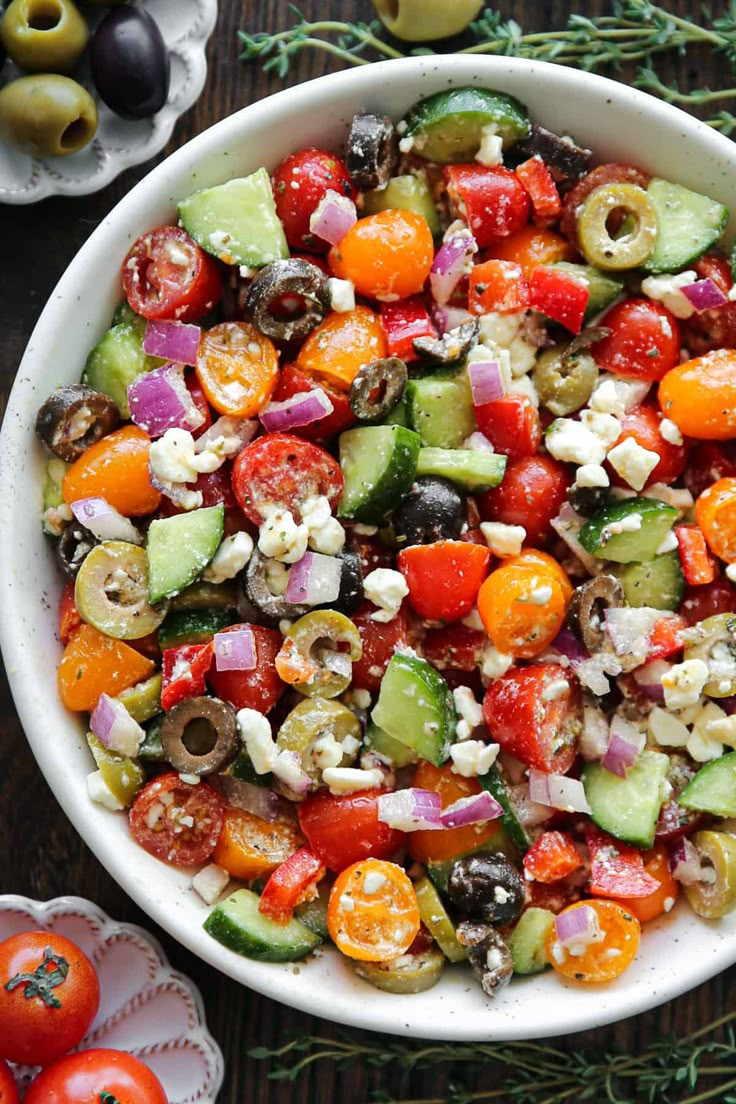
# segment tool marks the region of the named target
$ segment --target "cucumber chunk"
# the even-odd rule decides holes
[[[654,206],[657,218],[657,236],[653,251],[643,267],[648,273],[663,273],[678,272],[690,265],[718,242],[725,228],[728,218],[728,210],[723,204],[681,186],[662,179],[653,178],[648,185],[647,192]]]
[[[162,747],[161,730],[165,716],[162,712],[152,718],[145,726],[145,738],[139,749],[139,759],[146,763],[159,762],[166,762],[166,756]]]
[[[386,210],[397,210],[408,211],[421,215],[427,222],[434,237],[441,233],[441,226],[437,209],[425,173],[418,175],[404,175],[391,178],[385,188],[367,192],[364,197],[364,211],[367,216]]]
[[[419,756],[439,767],[446,760],[454,737],[457,718],[452,695],[443,677],[428,662],[413,655],[397,652],[391,658],[382,681],[378,700],[371,716],[374,723],[399,742],[416,752]]]
[[[686,808],[724,817],[736,817],[736,751],[732,751],[703,765],[689,783],[678,799],[679,804]]]
[[[170,612],[158,630],[158,642],[161,649],[165,649],[190,644],[199,644],[208,642],[214,635],[235,622],[235,617],[227,611],[218,609],[207,609],[205,610],[182,610]]]
[[[545,950],[546,937],[554,923],[554,914],[545,908],[531,907],[523,912],[507,941],[512,957],[514,973],[524,975],[539,973],[549,966]]]
[[[364,737],[364,747],[393,763],[396,767],[401,768],[409,765],[417,761],[416,753],[410,748],[381,729],[375,723],[369,722]]]
[[[426,926],[447,959],[454,963],[467,960],[467,951],[458,941],[453,924],[435,887],[429,878],[423,876],[414,885],[421,920]]]
[[[466,449],[447,449],[427,447],[420,449],[417,467],[417,475],[441,476],[450,480],[469,493],[480,492],[499,485],[503,479],[507,462],[507,456],[478,450]]]
[[[653,560],[657,550],[679,515],[676,509],[658,500],[638,497],[608,505],[586,523],[580,531],[579,538],[584,549],[594,556],[620,563],[643,562]]]
[[[239,889],[214,908],[204,922],[204,930],[219,942],[233,951],[246,957],[269,962],[292,962],[303,958],[322,943],[321,937],[298,920],[292,919],[285,925],[276,923],[258,911],[259,896],[248,889]]]
[[[255,173],[195,193],[179,203],[178,212],[183,227],[202,248],[226,263],[260,268],[278,259],[289,258],[289,251],[282,225],[277,215],[269,176],[265,168],[259,168]]]
[[[549,266],[571,274],[587,285],[589,290],[589,296],[583,320],[585,324],[612,304],[624,289],[624,282],[622,277],[618,277],[611,273],[605,273],[591,265],[560,261]]]
[[[325,942],[331,941],[327,921],[327,916],[330,892],[330,886],[323,880],[317,888],[317,895],[310,900],[297,905],[294,911],[294,918]]]
[[[452,378],[430,377],[409,381],[405,391],[408,424],[420,435],[422,446],[448,449],[459,448],[464,440],[478,428],[473,409],[472,394],[467,370],[463,370]]]
[[[582,779],[593,821],[602,829],[623,842],[642,848],[649,848],[653,844],[656,824],[663,798],[663,788],[670,762],[668,755],[645,749],[639,755],[624,779],[617,776],[597,762],[588,763],[583,767]]]
[[[530,848],[531,841],[517,814],[512,798],[506,783],[497,766],[493,765],[488,773],[478,778],[480,785],[496,799],[503,809],[501,820],[511,840],[522,856]]]
[[[472,162],[480,147],[483,127],[492,127],[503,139],[505,149],[527,135],[530,127],[527,110],[519,100],[504,93],[471,87],[464,87],[439,92],[416,103],[407,116],[405,136],[413,139],[412,152],[432,162],[447,163]]]
[[[146,549],[150,599],[151,603],[155,603],[166,597],[177,594],[192,582],[212,559],[222,539],[224,522],[224,508],[221,503],[211,507],[205,507],[152,522],[148,531]]]
[[[409,490],[414,480],[421,441],[417,434],[399,424],[358,428],[344,432],[339,438],[340,463],[345,483],[337,515],[366,523],[380,523],[385,515]]]
[[[127,393],[128,387],[138,376],[163,364],[163,359],[143,353],[143,342],[146,330],[146,320],[138,315],[131,320],[121,322],[111,328],[89,354],[82,378],[83,382],[97,391],[104,393],[114,400],[123,418],[130,419],[130,410]]]
[[[679,555],[677,550],[657,556],[652,560],[641,563],[631,563],[618,573],[627,603],[633,607],[641,607],[645,606],[656,609],[674,611],[678,610],[684,592],[685,582]]]

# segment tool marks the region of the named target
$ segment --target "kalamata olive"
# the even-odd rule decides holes
[[[475,319],[470,319],[438,338],[426,336],[414,339],[413,344],[414,351],[419,357],[445,365],[455,364],[465,359],[473,347],[477,344],[480,330],[479,321]]]
[[[577,513],[585,517],[591,517],[602,510],[608,500],[608,494],[609,488],[603,487],[586,487],[573,484],[567,490],[567,498],[570,504]]]
[[[324,318],[330,306],[328,278],[317,266],[300,258],[291,258],[276,261],[264,267],[252,281],[245,302],[245,315],[264,335],[281,340],[300,340],[308,336]],[[274,317],[271,307],[285,296],[300,297],[304,304],[303,314],[286,319]]]
[[[369,423],[380,421],[393,409],[402,398],[408,377],[408,371],[405,362],[397,357],[389,357],[369,362],[361,367],[352,381],[349,393],[350,408],[357,418],[364,422]]]
[[[196,697],[184,700],[171,708],[161,725],[161,740],[164,753],[167,759],[176,770],[189,774],[202,775],[214,773],[224,767],[236,757],[239,744],[236,714],[232,706],[216,698]]]
[[[119,426],[120,416],[116,403],[108,396],[80,384],[58,387],[42,405],[38,412],[35,425],[35,431],[44,444],[58,457],[67,462],[74,462],[92,445]]]
[[[86,22],[72,0],[12,0],[5,14],[2,25],[2,41],[9,57],[21,68],[36,72],[70,73],[77,65],[87,44],[88,34]]]
[[[80,150],[92,140],[97,128],[97,109],[93,98],[80,84],[66,76],[45,73],[21,77],[12,81],[0,90],[0,139],[20,152],[39,157],[67,156]]]
[[[358,190],[366,191],[387,185],[398,160],[398,140],[392,120],[386,116],[371,114],[360,114],[353,117],[347,144],[346,162],[351,179]]]
[[[491,923],[502,924],[516,919],[523,909],[526,899],[524,883],[518,871],[502,853],[478,852],[459,859],[453,865],[448,882],[448,896],[453,905],[469,915]]]
[[[168,98],[170,79],[170,60],[160,29],[148,12],[141,8],[125,6],[109,12],[99,25],[91,41],[90,60],[92,77],[100,97],[112,111],[125,118],[140,119],[153,115],[162,108]]]
[[[467,520],[467,510],[466,501],[451,481],[442,477],[420,476],[415,481],[410,492],[400,502],[393,513],[393,527],[396,543],[399,548],[457,538]]]
[[[592,163],[592,151],[576,146],[569,138],[559,136],[532,122],[527,136],[519,140],[514,148],[514,152],[527,158],[538,154],[545,163],[553,168],[559,176],[569,179],[578,179],[588,172]]]
[[[513,973],[513,960],[511,952],[500,934],[488,925],[474,921],[462,921],[458,926],[456,932],[458,941],[467,948],[469,962],[485,993],[491,997],[507,985]]]
[[[329,607],[347,614],[355,612],[360,606],[363,600],[363,579],[360,555],[355,551],[347,549],[340,553],[338,558],[342,561],[340,584],[340,590],[337,598]]]
[[[96,537],[84,526],[75,520],[69,523],[65,528],[57,545],[57,554],[64,572],[71,578],[75,578],[85,558],[99,543]]]
[[[624,603],[624,592],[621,584],[614,576],[602,574],[595,578],[590,579],[575,589],[568,610],[568,620],[574,631],[579,635],[589,652],[593,654],[600,652],[606,642],[604,627],[604,616],[607,609],[621,607]]]

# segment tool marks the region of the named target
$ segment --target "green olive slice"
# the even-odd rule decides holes
[[[690,905],[697,914],[708,919],[719,919],[736,908],[736,836],[726,832],[710,830],[698,831],[691,839],[699,853],[704,867],[703,873],[709,875],[705,880],[684,886],[684,892]]]
[[[238,729],[235,711],[232,706],[218,699],[202,696],[187,699],[174,706],[166,715],[161,726],[161,740],[164,753],[173,768],[183,773],[201,776],[213,773],[223,768],[235,758],[239,745]]]
[[[315,781],[319,781],[324,767],[344,767],[353,762],[361,741],[361,725],[355,714],[340,702],[322,698],[307,698],[299,703],[288,715],[278,731],[276,743],[279,750],[295,751],[300,755],[302,769]],[[340,749],[344,743],[345,749],[340,756]]]
[[[167,615],[168,603],[162,602],[153,607],[149,602],[148,575],[145,549],[124,541],[105,541],[91,550],[84,559],[77,574],[75,585],[75,602],[82,619],[107,635],[119,639],[138,639],[157,629]]]
[[[87,736],[88,743],[98,769],[102,775],[104,783],[121,805],[128,807],[132,804],[133,800],[146,781],[145,771],[134,759],[120,754],[106,747],[91,731]]]
[[[711,697],[720,698],[729,697],[736,693],[736,615],[731,613],[713,615],[687,631],[686,636],[685,660],[700,659],[708,666],[709,679],[704,688],[704,693]]]
[[[657,235],[657,221],[654,205],[645,191],[637,185],[619,182],[604,185],[593,190],[583,203],[577,222],[578,238],[581,250],[588,263],[609,271],[618,271],[637,267],[647,260],[653,250]],[[613,212],[622,212],[633,224],[617,237],[613,237],[607,225]]]
[[[354,964],[355,974],[382,991],[397,994],[414,994],[426,991],[436,985],[442,974],[446,960],[444,956],[438,948],[432,946],[428,951],[417,954],[406,954],[396,959],[384,962],[359,961]]]
[[[286,635],[285,641],[292,641],[308,675],[305,680],[294,684],[297,691],[309,697],[336,698],[349,686],[352,675],[352,663],[360,659],[362,652],[362,642],[357,628],[349,618],[335,610],[315,610],[303,616],[291,626]],[[338,650],[341,645],[348,645],[348,651]]]
[[[551,413],[558,417],[566,416],[582,408],[590,399],[598,379],[599,369],[590,353],[581,349],[571,353],[565,346],[555,346],[541,352],[535,364],[532,376],[540,401]]]

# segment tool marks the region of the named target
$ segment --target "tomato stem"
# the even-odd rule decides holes
[[[107,1091],[102,1091],[99,1095],[100,1104],[120,1104],[117,1098],[111,1093]]]
[[[63,956],[55,954],[50,947],[46,947],[42,961],[32,973],[18,973],[6,983],[4,987],[10,993],[24,984],[26,988],[23,994],[27,1000],[39,996],[47,1007],[62,1008],[62,1003],[51,990],[61,985],[67,977],[69,970],[69,964]]]

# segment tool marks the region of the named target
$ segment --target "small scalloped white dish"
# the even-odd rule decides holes
[[[191,107],[202,91],[207,71],[205,48],[217,18],[217,0],[133,0],[137,5],[147,10],[159,26],[170,57],[171,81],[167,102],[154,117],[132,121],[116,116],[96,95],[83,62],[80,71],[80,79],[92,92],[97,103],[99,115],[98,130],[92,142],[82,150],[67,157],[42,159],[16,152],[0,140],[0,203],[20,205],[33,203],[52,195],[80,196],[99,191],[124,170],[153,158],[167,143],[178,118]],[[85,9],[91,23],[105,14],[105,9]],[[17,77],[21,73],[7,60],[6,76]]]
[[[161,1081],[170,1104],[214,1104],[223,1079],[224,1063],[221,1051],[207,1030],[200,993],[188,978],[172,969],[157,941],[139,926],[115,922],[90,901],[69,896],[42,903],[14,895],[0,896],[0,941],[29,930],[53,931],[70,939],[84,951],[96,969],[100,983],[100,1008],[79,1049],[102,1047],[128,1051],[146,1063]],[[37,1069],[16,1065],[13,1069],[19,1087],[27,1085]]]
[[[61,650],[56,640],[56,606],[61,584],[52,550],[41,534],[39,519],[44,454],[32,431],[37,408],[56,385],[78,380],[89,349],[103,334],[121,294],[117,264],[139,233],[175,218],[175,202],[195,190],[265,166],[270,169],[300,145],[341,145],[353,114],[367,109],[400,118],[416,99],[452,85],[473,84],[512,92],[528,105],[532,118],[593,148],[600,160],[628,160],[728,203],[733,201],[736,146],[685,114],[624,85],[568,69],[507,58],[471,58],[455,55],[386,62],[322,78],[258,102],[207,130],[160,165],[121,201],[86,243],[57,286],[32,335],[11,396],[0,438],[0,565],[0,641],[19,714],[38,763],[70,819],[106,868],[149,915],[184,945],[229,976],[285,1004],[349,1025],[411,1036],[450,1039],[517,1039],[570,1033],[639,1013],[686,991],[736,961],[736,913],[714,924],[701,920],[683,905],[647,927],[635,964],[614,983],[586,987],[551,972],[515,981],[492,1001],[486,998],[466,967],[448,967],[438,987],[411,997],[376,991],[355,976],[348,962],[330,948],[298,965],[273,965],[242,958],[220,946],[201,929],[208,910],[190,888],[191,873],[162,865],[132,842],[125,819],[89,802],[85,778],[91,768],[82,719],[66,713],[56,696],[56,668]]]

